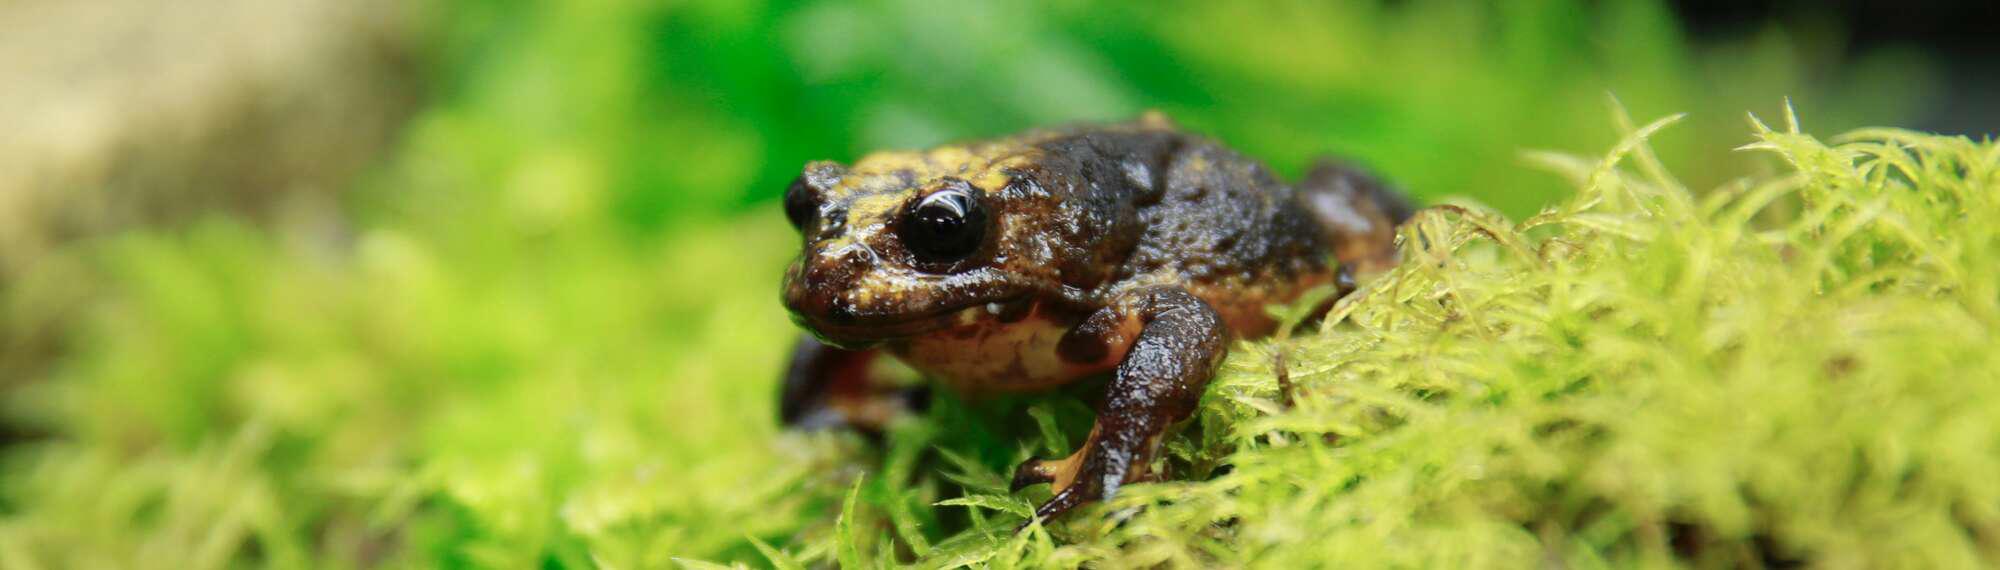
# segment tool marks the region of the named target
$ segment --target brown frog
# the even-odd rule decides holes
[[[1188,417],[1233,340],[1267,335],[1278,324],[1263,309],[1329,283],[1352,291],[1354,278],[1383,271],[1395,262],[1394,227],[1412,213],[1408,201],[1360,171],[1322,160],[1296,186],[1281,182],[1264,165],[1151,114],[1131,122],[1032,131],[1015,136],[917,151],[875,153],[849,165],[810,162],[784,196],[785,213],[803,237],[803,253],[784,276],[783,301],[797,323],[812,333],[800,341],[784,381],[780,415],[788,425],[879,427],[907,403],[906,392],[881,386],[869,363],[886,354],[964,394],[1041,390],[1109,372],[1110,378],[1089,437],[1067,459],[1027,461],[1016,470],[1014,487],[1050,482],[1055,495],[1035,513],[1042,519],[1112,495],[1124,484],[1146,479],[1164,429]]]

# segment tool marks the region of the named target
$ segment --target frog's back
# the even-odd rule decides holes
[[[1264,308],[1290,302],[1310,288],[1337,282],[1335,259],[1373,271],[1386,266],[1380,252],[1393,256],[1393,226],[1409,216],[1409,207],[1400,197],[1360,171],[1329,162],[1317,163],[1298,186],[1282,182],[1267,166],[1207,138],[1182,131],[1162,117],[1151,115],[1131,123],[1034,133],[1024,139],[1043,160],[1064,160],[1088,185],[1072,196],[1100,214],[1089,220],[1133,228],[1128,231],[1106,230],[1100,254],[1084,267],[1065,268],[1065,275],[1092,274],[1088,279],[1101,298],[1110,298],[1125,290],[1164,284],[1183,288],[1211,305],[1239,336],[1261,336],[1274,327]]]
[[[1305,290],[1332,281],[1331,250],[1314,216],[1302,207],[1294,188],[1277,179],[1266,166],[1209,140],[1189,135],[1167,163],[1161,181],[1165,187],[1158,200],[1139,208],[1144,231],[1121,267],[1119,281],[1133,283],[1170,282],[1182,285],[1217,309],[1239,335],[1262,335],[1273,325],[1262,309],[1268,304],[1289,302]]]

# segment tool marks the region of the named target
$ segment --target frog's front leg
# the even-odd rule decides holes
[[[790,365],[784,375],[780,404],[780,418],[785,426],[802,429],[849,428],[880,435],[895,418],[921,408],[928,403],[928,394],[921,388],[888,385],[882,382],[873,365],[884,353],[879,349],[849,350],[827,345],[808,335],[802,335],[795,347]]]
[[[1029,460],[1017,469],[1012,486],[1016,489],[1045,481],[1053,484],[1054,497],[1036,510],[1037,518],[1052,518],[1086,502],[1111,498],[1123,484],[1149,478],[1148,466],[1159,449],[1161,435],[1171,425],[1189,417],[1226,353],[1228,331],[1216,310],[1200,299],[1178,288],[1154,288],[1130,294],[1094,314],[1064,337],[1059,348],[1064,359],[1081,364],[1120,358],[1090,435],[1074,454],[1060,460]]]

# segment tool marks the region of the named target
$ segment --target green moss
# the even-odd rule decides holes
[[[2000,375],[1993,328],[2000,323],[1999,145],[1892,130],[1863,130],[1826,145],[1795,130],[1759,129],[1750,149],[1780,156],[1793,172],[1737,183],[1697,197],[1678,185],[1642,143],[1663,121],[1633,132],[1605,158],[1530,155],[1580,185],[1577,197],[1517,224],[1469,204],[1428,209],[1404,229],[1404,266],[1341,303],[1321,333],[1242,345],[1210,388],[1196,428],[1172,442],[1174,468],[1194,480],[1130,487],[1110,505],[1093,507],[1048,528],[1012,534],[1039,495],[1008,496],[999,474],[1036,444],[1028,427],[1015,454],[984,463],[947,454],[944,478],[969,494],[944,501],[924,474],[903,486],[904,470],[864,485],[875,526],[897,542],[848,538],[870,510],[846,510],[841,534],[806,534],[790,551],[809,561],[825,554],[936,565],[1069,566],[1092,563],[1304,567],[1336,562],[1361,566],[1537,566],[1550,559],[1581,566],[1744,565],[1837,561],[1872,566],[1975,566],[2000,557]],[[912,494],[943,509],[971,509],[944,537],[903,523]],[[962,422],[949,410],[893,437],[890,448],[941,443],[935,434]],[[1294,408],[1281,405],[1271,364],[1280,350],[1299,389]],[[975,453],[979,445],[943,442],[945,448]]]
[[[2000,145],[1890,130],[1863,130],[1825,144],[1792,128],[1759,130],[1746,150],[1780,158],[1782,172],[1695,195],[1680,187],[1642,142],[1666,121],[1634,130],[1606,157],[1528,156],[1578,184],[1576,197],[1516,224],[1471,203],[1428,209],[1403,230],[1405,264],[1339,305],[1329,327],[1239,346],[1207,394],[1198,419],[1168,443],[1178,481],[1128,487],[1116,500],[1018,535],[1012,532],[1046,489],[1005,494],[1003,472],[1027,455],[1066,451],[1091,418],[1073,395],[968,404],[944,397],[930,415],[898,427],[878,446],[845,435],[781,433],[774,424],[772,387],[791,330],[771,297],[790,237],[774,216],[691,230],[668,247],[631,249],[614,230],[514,237],[508,256],[445,256],[422,230],[375,228],[358,235],[353,258],[326,259],[263,243],[222,222],[179,235],[130,235],[102,246],[89,263],[114,279],[57,378],[31,386],[15,413],[58,435],[7,456],[0,566],[443,565],[860,565],[1074,566],[1083,564],[1300,565],[1731,565],[1792,561],[1971,567],[2000,559],[2000,382],[1994,330],[2000,319]],[[1294,407],[1281,405],[1270,363],[1282,349],[1298,391]],[[718,292],[675,297],[653,290]]]
[[[1794,172],[1693,196],[1664,171],[1642,141],[1666,120],[1638,130],[1601,160],[1541,154],[1531,157],[1580,183],[1576,198],[1517,224],[1472,205],[1426,210],[1403,230],[1404,265],[1340,304],[1322,334],[1244,345],[1211,387],[1201,412],[1201,434],[1178,443],[1181,460],[1197,463],[1215,455],[1229,470],[1210,479],[1131,487],[1114,502],[1055,525],[1055,542],[1039,532],[1009,538],[1020,507],[998,494],[977,504],[995,513],[952,558],[1006,565],[1150,564],[1291,567],[1323,565],[1457,567],[1515,566],[1752,565],[1790,561],[1920,567],[1985,565],[2000,557],[2000,378],[1993,328],[2000,323],[2000,145],[1890,130],[1863,130],[1827,145],[1797,131],[1759,128],[1754,150],[1781,156]],[[1280,405],[1270,362],[1281,349],[1300,391],[1293,409]]]
[[[1660,3],[1415,1],[1256,8],[1218,2],[1155,11],[1106,2],[445,2],[430,26],[434,96],[374,174],[343,194],[339,213],[263,225],[232,219],[86,238],[0,289],[0,413],[13,444],[0,451],[0,568],[298,566],[826,566],[839,561],[1053,565],[1117,562],[1418,564],[1470,559],[1498,564],[1742,561],[1743,557],[1935,565],[1997,558],[1993,374],[1995,145],[1877,130],[1827,147],[1794,132],[1760,132],[1761,152],[1732,152],[1744,134],[1736,113],[1793,93],[1824,128],[1900,121],[1930,85],[1922,58],[1885,52],[1834,62],[1824,45],[1775,31],[1692,44]],[[1596,160],[1532,154],[1584,189],[1564,207],[1515,225],[1479,208],[1432,214],[1412,230],[1411,266],[1379,284],[1324,335],[1301,331],[1283,345],[1302,394],[1289,411],[1272,395],[1271,342],[1244,345],[1209,394],[1201,419],[1171,441],[1177,483],[1133,487],[1115,503],[1020,536],[1010,532],[1045,489],[1005,495],[1002,474],[1026,455],[1068,452],[1092,418],[1075,393],[968,405],[948,398],[877,445],[850,436],[785,434],[775,427],[775,380],[794,332],[775,300],[779,271],[797,245],[772,203],[802,161],[1158,108],[1288,172],[1326,151],[1362,159],[1424,198],[1455,192],[1509,214],[1527,214],[1566,193],[1520,163],[1516,148],[1597,149],[1615,139],[1596,109],[1608,89],[1646,113],[1687,110],[1691,118],[1650,142],[1700,190],[1748,172],[1777,172],[1690,197],[1635,143],[1614,170]]]

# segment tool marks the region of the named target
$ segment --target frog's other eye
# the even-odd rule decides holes
[[[818,206],[815,200],[813,188],[808,184],[803,175],[790,184],[784,197],[784,207],[786,216],[793,227],[798,230],[803,231],[813,222],[817,212]]]
[[[948,263],[963,260],[979,250],[989,226],[989,217],[976,191],[961,181],[955,181],[913,203],[899,223],[898,232],[903,243],[921,261],[928,263]]]

